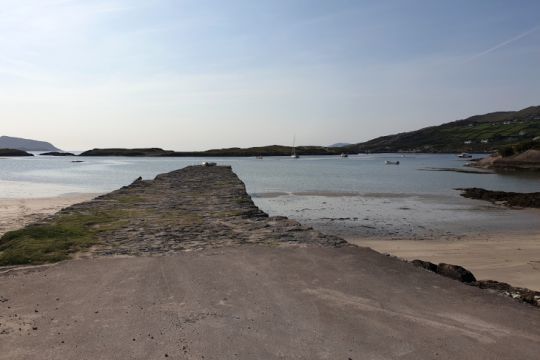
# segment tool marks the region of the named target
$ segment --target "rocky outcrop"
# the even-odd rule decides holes
[[[540,292],[524,288],[514,287],[506,283],[490,280],[477,280],[472,272],[458,265],[456,265],[441,263],[437,265],[428,261],[420,260],[416,259],[411,262],[413,265],[452,279],[483,289],[489,290],[499,294],[511,297],[516,300],[540,307]]]
[[[437,265],[428,261],[425,261],[417,259],[410,262],[417,267],[420,267],[432,272],[437,272]]]
[[[471,283],[476,281],[476,279],[472,273],[466,269],[458,265],[447,264],[445,263],[440,263],[437,267],[437,273],[443,276],[447,277],[466,283]]]
[[[540,171],[540,150],[531,149],[519,154],[505,157],[499,155],[495,155],[487,157],[478,161],[471,162],[469,166],[480,168],[497,170],[498,171]]]
[[[4,149],[0,149],[0,156],[3,157],[8,157],[27,156],[33,156],[33,154],[28,153],[25,151],[15,149],[3,148]]]
[[[504,191],[492,191],[480,188],[459,188],[455,190],[461,190],[462,192],[461,196],[468,198],[489,201],[494,203],[512,207],[519,207],[540,208],[540,192],[530,193],[502,192]]]

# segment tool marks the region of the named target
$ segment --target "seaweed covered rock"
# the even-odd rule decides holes
[[[461,196],[468,198],[487,201],[494,203],[500,203],[506,206],[540,208],[540,192],[528,193],[522,193],[498,191],[492,191],[480,188],[457,188],[462,192]]]

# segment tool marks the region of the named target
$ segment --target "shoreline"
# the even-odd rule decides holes
[[[509,232],[494,234],[471,234],[459,239],[447,240],[402,240],[363,238],[358,237],[344,236],[344,239],[353,244],[370,248],[378,252],[391,255],[409,261],[417,259],[437,263],[448,263],[462,266],[469,270],[480,280],[494,280],[508,283],[515,287],[521,287],[533,290],[540,291],[540,232],[530,233]]]

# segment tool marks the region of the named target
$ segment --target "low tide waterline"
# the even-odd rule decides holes
[[[493,190],[529,192],[540,191],[540,177],[536,174],[474,174],[446,171],[422,171],[433,168],[462,168],[463,162],[454,155],[426,154],[373,154],[369,155],[355,155],[348,158],[308,156],[297,159],[286,157],[267,157],[261,160],[252,158],[152,158],[96,157],[64,158],[38,156],[31,158],[0,158],[0,198],[29,198],[57,196],[68,193],[99,193],[108,192],[130,183],[139,176],[149,180],[159,174],[207,161],[230,165],[243,181],[258,207],[273,215],[285,215],[336,234],[405,239],[455,238],[471,232],[530,230],[539,226],[539,212],[510,210],[479,201],[463,199],[454,188],[467,187],[481,187]],[[386,160],[400,161],[400,166],[385,165]],[[84,161],[74,163],[74,159]]]

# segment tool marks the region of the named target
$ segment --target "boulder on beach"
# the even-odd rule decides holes
[[[445,263],[440,263],[437,267],[437,273],[444,276],[466,283],[471,283],[476,281],[476,279],[472,273],[466,269],[458,265],[447,264]]]
[[[472,273],[468,270],[458,265],[447,264],[445,263],[441,263],[437,265],[428,261],[416,259],[411,262],[414,266],[420,267],[443,276],[447,277],[466,283],[472,283],[476,281],[476,279]]]

